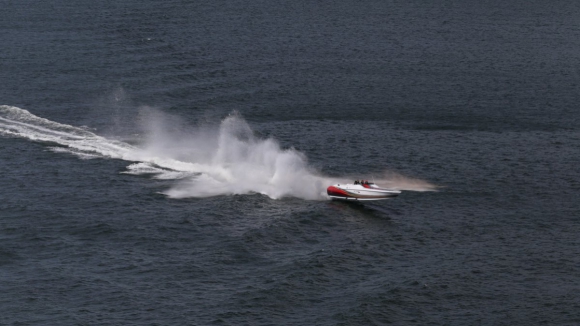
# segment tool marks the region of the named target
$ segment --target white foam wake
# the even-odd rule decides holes
[[[176,180],[175,185],[164,193],[173,198],[200,197],[233,194],[261,193],[271,198],[294,197],[312,200],[327,200],[326,187],[334,183],[348,181],[343,178],[337,179],[323,176],[309,166],[305,155],[293,149],[283,149],[273,138],[263,139],[256,137],[247,122],[236,112],[223,120],[217,128],[203,126],[192,130],[188,125],[180,128],[179,123],[150,109],[145,111],[145,135],[142,146],[134,146],[124,142],[103,137],[84,129],[59,123],[38,117],[23,109],[5,105],[0,107],[0,135],[11,136],[59,145],[50,147],[53,151],[71,153],[85,159],[96,158],[114,158],[132,162],[123,173],[140,175],[149,174],[160,179]],[[431,185],[424,182],[414,182],[412,190],[430,190]],[[397,184],[403,185],[410,180],[399,177],[390,187],[401,189]]]
[[[306,157],[299,152],[292,149],[282,149],[274,139],[257,139],[247,123],[237,114],[232,114],[222,121],[218,129],[203,129],[189,133],[172,133],[160,115],[149,114],[146,136],[143,147],[137,147],[123,142],[102,137],[84,129],[59,123],[38,117],[23,109],[11,106],[0,106],[0,134],[60,145],[56,147],[49,147],[54,151],[71,153],[83,158],[112,158],[135,162],[127,167],[127,174],[153,174],[156,178],[182,180],[165,192],[168,196],[180,198],[185,197],[202,197],[229,194],[261,193],[272,198],[281,198],[287,196],[309,199],[324,199],[326,187],[331,180],[318,175],[308,166]]]

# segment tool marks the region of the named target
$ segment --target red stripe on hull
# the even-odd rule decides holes
[[[333,196],[348,197],[353,198],[355,197],[351,195],[345,191],[339,188],[333,186],[329,186],[327,189],[327,193],[329,196]]]

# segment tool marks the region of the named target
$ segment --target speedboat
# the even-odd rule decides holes
[[[355,181],[355,184],[337,184],[327,187],[327,195],[332,199],[354,201],[369,201],[389,199],[397,196],[402,192],[397,190],[392,190],[378,187],[376,184],[369,182],[361,182]]]

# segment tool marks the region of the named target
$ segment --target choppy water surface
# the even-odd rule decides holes
[[[512,3],[481,4],[452,1],[444,5],[409,2],[364,1],[356,4],[344,2],[216,2],[201,4],[178,1],[126,1],[121,3],[9,1],[1,7],[0,164],[0,324],[19,325],[123,324],[180,325],[285,325],[478,324],[580,324],[580,225],[580,150],[578,74],[579,48],[578,4]],[[397,199],[357,206],[328,200],[324,192],[328,184],[363,178],[404,191]]]

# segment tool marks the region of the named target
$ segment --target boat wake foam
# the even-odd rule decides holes
[[[222,195],[260,193],[274,199],[286,197],[293,197],[311,200],[327,200],[326,187],[331,184],[351,180],[344,178],[333,178],[324,176],[309,166],[306,155],[294,149],[284,149],[272,138],[263,139],[256,136],[246,121],[237,113],[232,113],[217,126],[202,126],[193,130],[188,126],[177,128],[171,118],[151,109],[146,109],[142,145],[137,146],[121,141],[103,137],[85,129],[55,122],[36,116],[28,111],[17,107],[2,105],[0,109],[0,135],[7,137],[18,137],[49,144],[52,151],[70,153],[83,159],[106,158],[118,159],[132,162],[123,173],[138,175],[151,175],[156,179],[176,180],[175,184],[163,193],[174,198],[218,196]],[[388,186],[395,189],[420,191],[433,190],[434,186],[421,180],[409,183],[410,179],[400,176],[388,180],[377,180],[378,184],[389,182]],[[405,189],[405,183],[413,187]]]

